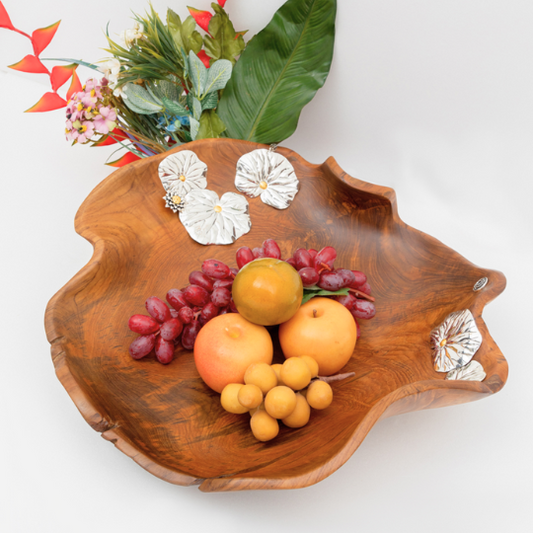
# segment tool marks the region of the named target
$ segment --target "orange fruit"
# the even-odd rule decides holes
[[[297,271],[287,262],[272,258],[261,258],[248,263],[239,271],[233,283],[232,292],[233,299],[239,313],[249,321],[260,325],[267,326],[280,324],[290,319],[296,312],[300,306],[303,295],[303,287],[301,279]]]

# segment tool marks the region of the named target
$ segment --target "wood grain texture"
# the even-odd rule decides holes
[[[397,214],[395,191],[350,178],[331,157],[323,165],[311,165],[289,149],[277,149],[292,162],[302,187],[290,208],[279,212],[256,199],[249,199],[252,231],[230,246],[201,246],[190,239],[176,215],[164,207],[163,190],[156,169],[166,153],[136,162],[113,173],[90,194],[76,216],[76,231],[93,245],[95,251],[89,263],[51,299],[46,312],[46,328],[57,376],[88,423],[121,450],[154,475],[178,485],[198,485],[202,491],[297,488],[319,482],[346,462],[378,419],[415,410],[445,406],[479,399],[499,391],[507,381],[507,364],[481,317],[484,306],[504,290],[506,280],[501,273],[476,266],[438,241],[404,224]],[[362,336],[345,371],[354,371],[356,377],[334,384],[334,403],[326,410],[313,412],[309,425],[297,430],[282,428],[277,439],[267,443],[256,442],[249,429],[249,417],[227,414],[219,405],[219,396],[204,385],[196,371],[191,352],[181,351],[170,365],[164,367],[151,357],[136,362],[128,354],[128,345],[135,336],[126,325],[131,314],[145,313],[144,302],[152,294],[163,298],[170,288],[181,288],[188,284],[188,274],[206,259],[216,258],[235,266],[235,251],[241,246],[258,247],[266,237],[276,239],[285,258],[298,246],[317,249],[332,244],[338,251],[338,265],[367,273],[376,299],[377,316],[372,321],[361,321]],[[475,359],[483,364],[488,377],[482,382],[447,381],[433,369],[429,334],[450,312],[470,308],[484,339]],[[237,140],[201,140],[185,146],[208,165],[208,187],[220,194],[232,190],[237,158],[263,145]],[[473,286],[484,275],[490,279],[485,289],[474,293]],[[275,359],[283,359],[278,344]]]

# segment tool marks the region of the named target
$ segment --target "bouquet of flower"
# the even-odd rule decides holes
[[[288,0],[275,14],[270,23],[246,44],[244,37],[247,31],[236,31],[225,9],[226,0],[211,4],[212,12],[188,8],[189,16],[183,20],[169,8],[164,21],[151,6],[145,16],[135,15],[133,28],[123,31],[119,39],[112,39],[106,30],[108,58],[95,63],[71,59],[45,59],[40,56],[56,33],[60,22],[36,30],[30,35],[18,29],[13,24],[4,6],[0,1],[0,27],[19,33],[31,41],[34,52],[9,68],[24,72],[47,74],[50,78],[51,90],[26,112],[42,112],[66,108],[66,138],[76,144],[99,146],[117,144],[128,152],[109,165],[118,166],[168,150],[175,146],[199,139],[225,137],[249,140],[268,144],[281,142],[294,132],[302,109],[325,82],[332,61],[335,26],[336,0]],[[79,64],[94,69],[95,76],[81,83],[76,70]],[[42,61],[65,62],[48,69]],[[64,97],[57,92],[70,80],[69,87]]]

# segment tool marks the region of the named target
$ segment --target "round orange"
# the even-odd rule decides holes
[[[301,279],[297,271],[287,262],[272,258],[261,258],[246,264],[236,275],[232,288],[232,294],[234,302],[240,314],[248,320],[256,324],[267,326],[280,324],[288,320],[293,316],[300,306],[303,295],[303,287]]]

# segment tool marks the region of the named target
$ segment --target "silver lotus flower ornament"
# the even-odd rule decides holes
[[[251,230],[251,221],[248,213],[249,207],[248,202],[245,197],[231,192],[224,193],[220,199],[214,191],[203,189],[194,189],[187,194],[184,207],[179,213],[179,218],[193,240],[203,245],[218,244],[231,244],[237,239]]]
[[[471,312],[467,309],[450,314],[441,325],[434,329],[431,333],[431,339],[433,343],[434,357],[434,367],[437,372],[448,372],[462,367],[469,363],[482,343],[482,337],[476,325],[475,320]]]
[[[183,199],[191,190],[200,189],[205,189],[207,185],[207,165],[198,158],[195,153],[189,150],[182,150],[182,151],[174,153],[162,160],[158,168],[159,176],[165,190],[173,195]],[[168,205],[167,207],[173,208]]]
[[[264,203],[278,209],[285,209],[289,207],[299,189],[299,181],[291,164],[286,158],[272,150],[258,149],[242,156],[238,161],[235,180],[235,187],[244,194],[252,198],[259,196]]]
[[[452,370],[447,374],[445,379],[450,380],[458,380],[479,381],[483,381],[487,377],[483,367],[478,361],[473,360],[462,368]]]

